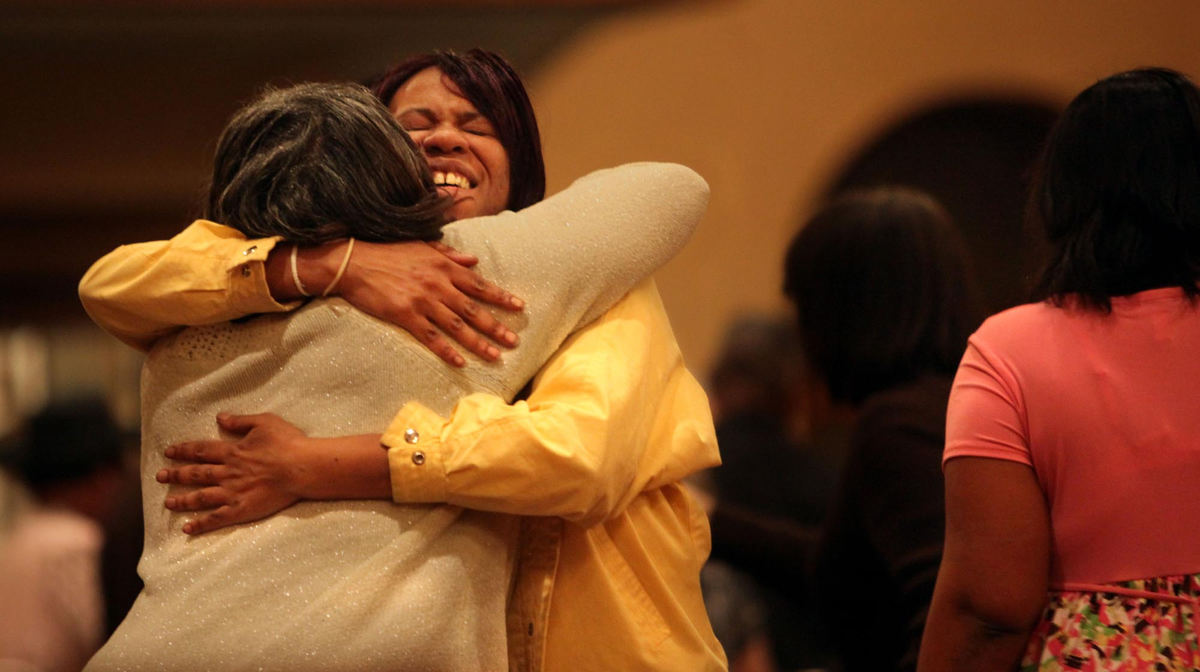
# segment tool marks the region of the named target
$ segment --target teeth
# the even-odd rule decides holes
[[[449,172],[433,171],[433,180],[436,186],[453,186],[463,188],[469,188],[469,182],[467,178],[457,173]]]

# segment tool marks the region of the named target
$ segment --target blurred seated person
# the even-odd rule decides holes
[[[9,442],[3,455],[5,472],[0,494],[11,514],[0,534],[0,670],[51,672],[78,671],[99,646],[105,633],[104,600],[101,584],[101,553],[104,540],[104,525],[109,521],[122,486],[122,438],[106,407],[98,399],[54,403],[30,418],[26,431]]]
[[[729,325],[709,386],[723,465],[706,473],[716,501],[710,515],[713,534],[713,560],[737,575],[706,571],[706,592],[713,600],[737,605],[723,619],[727,651],[754,645],[755,619],[763,619],[761,630],[775,663],[785,669],[814,668],[825,660],[812,599],[805,570],[836,482],[839,451],[809,443],[802,405],[802,372],[794,326],[789,319],[747,314]],[[718,597],[714,592],[722,588],[743,594]],[[737,656],[730,654],[736,669]]]

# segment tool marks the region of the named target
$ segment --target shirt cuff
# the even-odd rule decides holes
[[[382,437],[382,443],[387,448],[393,500],[398,503],[446,503],[447,483],[441,434],[447,421],[431,410],[417,402],[411,402],[403,407]]]
[[[273,238],[246,240],[230,257],[227,266],[230,278],[229,289],[229,302],[239,313],[247,315],[270,312],[281,312],[294,309],[300,305],[302,301],[295,301],[281,304],[272,297],[266,278],[264,263],[280,238]]]

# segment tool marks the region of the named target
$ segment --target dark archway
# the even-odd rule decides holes
[[[1030,168],[1058,112],[1051,105],[1003,100],[968,99],[935,105],[919,112],[887,129],[850,160],[826,192],[829,197],[848,189],[891,184],[914,187],[930,193],[943,203],[960,227],[973,259],[983,308],[990,314],[1025,301],[1036,254],[1036,241],[1023,227],[1022,216]]]

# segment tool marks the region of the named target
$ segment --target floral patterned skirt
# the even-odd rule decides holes
[[[1054,592],[1041,620],[1033,631],[1019,669],[1023,672],[1045,672],[1061,670],[1139,672],[1200,672],[1200,644],[1198,640],[1200,596],[1200,578],[1200,574],[1129,581],[1095,589]]]

